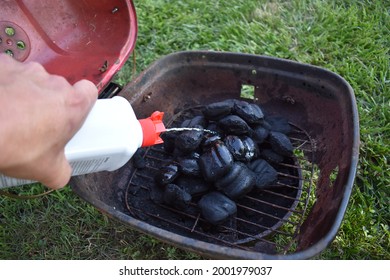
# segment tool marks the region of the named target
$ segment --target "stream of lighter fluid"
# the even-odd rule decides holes
[[[173,132],[190,131],[199,131],[208,133],[216,135],[219,134],[215,131],[210,130],[201,128],[191,128],[185,127],[183,128],[168,128],[164,131],[167,132]]]

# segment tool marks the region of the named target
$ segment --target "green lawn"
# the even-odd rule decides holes
[[[138,16],[139,32],[136,50],[136,68],[138,73],[160,57],[173,52],[185,50],[217,50],[266,55],[294,60],[323,67],[339,74],[349,82],[355,91],[359,112],[361,132],[361,145],[359,167],[351,199],[343,223],[335,240],[317,259],[390,259],[389,208],[390,169],[388,164],[390,152],[390,115],[389,111],[390,99],[389,55],[390,45],[390,2],[386,0],[369,1],[357,0],[334,1],[306,0],[279,1],[251,0],[211,0],[207,1],[185,0],[136,0],[135,4]],[[0,196],[0,259],[199,259],[199,256],[164,244],[105,217],[90,205],[80,199],[68,187],[62,190],[40,198],[28,200],[16,200]],[[134,78],[132,58],[115,78],[118,83],[125,84]],[[13,190],[25,193],[38,193],[43,189],[40,185]]]

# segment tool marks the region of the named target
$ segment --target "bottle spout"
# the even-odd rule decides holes
[[[152,146],[154,145],[163,143],[163,141],[159,134],[163,133],[166,129],[164,125],[162,119],[163,121],[164,112],[154,111],[156,112],[152,113],[150,117],[143,119],[138,120],[140,123],[142,128],[143,138],[142,146],[140,147]]]

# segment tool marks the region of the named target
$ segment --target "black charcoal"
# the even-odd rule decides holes
[[[278,174],[276,170],[266,161],[262,159],[257,159],[249,164],[248,167],[252,170],[255,175],[255,186],[258,188],[265,188],[270,185],[276,182],[277,180]]]
[[[186,131],[182,132],[176,137],[175,142],[175,148],[185,153],[188,153],[196,150],[199,146],[203,139],[204,134],[202,130],[198,131],[199,130],[189,130],[191,131]],[[203,127],[199,126],[195,126],[195,128],[203,129]]]
[[[235,115],[229,115],[219,120],[218,125],[223,129],[226,134],[240,135],[248,133],[251,129],[247,123],[240,117]]]
[[[269,130],[260,125],[259,125],[255,127],[254,128],[251,135],[254,141],[259,144],[263,143],[267,138],[269,135]]]
[[[234,201],[233,201],[223,194],[219,192],[210,192],[202,197],[198,203],[198,205],[201,211],[203,218],[213,225],[217,225],[222,223],[234,215],[237,211],[237,207]]]
[[[165,203],[177,209],[182,210],[186,209],[190,203],[192,198],[190,194],[185,191],[185,190],[174,184],[169,184],[165,186],[163,197],[164,203]]]
[[[191,128],[200,126],[203,128],[207,127],[208,123],[204,116],[196,116],[191,119],[187,119],[182,122],[181,127],[186,127]]]
[[[210,135],[212,136],[205,137],[203,142],[202,145],[204,149],[207,149],[212,146],[217,142],[221,140],[221,137],[218,135]]]
[[[240,161],[248,162],[252,160],[253,158],[257,156],[258,148],[255,142],[250,137],[246,136],[229,135],[225,137],[224,142],[227,147],[235,160]]]
[[[230,171],[224,176],[214,183],[217,189],[225,194],[230,198],[234,200],[241,198],[252,190],[255,184],[255,176],[253,172],[244,164],[240,162],[235,162],[232,167]]]
[[[244,120],[249,124],[257,124],[262,122],[264,117],[264,115],[261,109],[257,104],[251,103],[244,101],[238,101],[240,100],[236,101],[234,107],[233,112]]]
[[[161,137],[163,140],[163,144],[164,150],[168,153],[173,153],[175,149],[175,140],[177,136],[176,133],[171,133],[167,132],[169,133],[163,133],[162,132]]]
[[[194,158],[183,158],[178,161],[179,165],[179,169],[182,174],[194,176],[199,176],[201,175],[200,168],[198,163],[198,159]]]
[[[281,155],[275,152],[271,149],[263,149],[260,156],[264,159],[271,163],[280,163],[284,161],[284,157]]]
[[[184,176],[180,175],[175,181],[175,185],[176,184],[187,192],[192,196],[194,197],[207,193],[210,189],[212,185],[209,183],[205,182],[203,178],[190,176]]]
[[[280,132],[272,131],[271,131],[269,136],[268,139],[271,145],[273,151],[283,156],[291,156],[293,153],[293,147],[291,142],[289,138],[284,134]]]
[[[162,186],[165,185],[172,183],[176,178],[179,174],[179,168],[177,164],[171,163],[161,167],[159,171],[155,176],[154,178],[156,183]]]
[[[227,147],[221,142],[217,142],[209,149],[204,152],[201,156],[198,162],[202,173],[206,181],[212,182],[217,180],[228,172],[229,172],[234,160],[233,157]]]
[[[205,107],[202,111],[203,114],[207,119],[212,120],[217,120],[221,118],[230,114],[234,106],[234,101],[229,99],[224,101],[212,103],[206,106]]]

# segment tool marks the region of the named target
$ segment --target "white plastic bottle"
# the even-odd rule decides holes
[[[97,100],[82,127],[67,144],[65,148],[65,154],[73,170],[72,176],[80,175],[102,171],[113,171],[121,167],[129,161],[138,148],[163,143],[160,134],[166,130],[162,120],[164,112],[155,111],[149,118],[138,120],[130,104],[125,98],[116,96],[110,99],[103,99]],[[31,183],[34,181],[12,178],[0,174],[0,188],[22,185]]]

